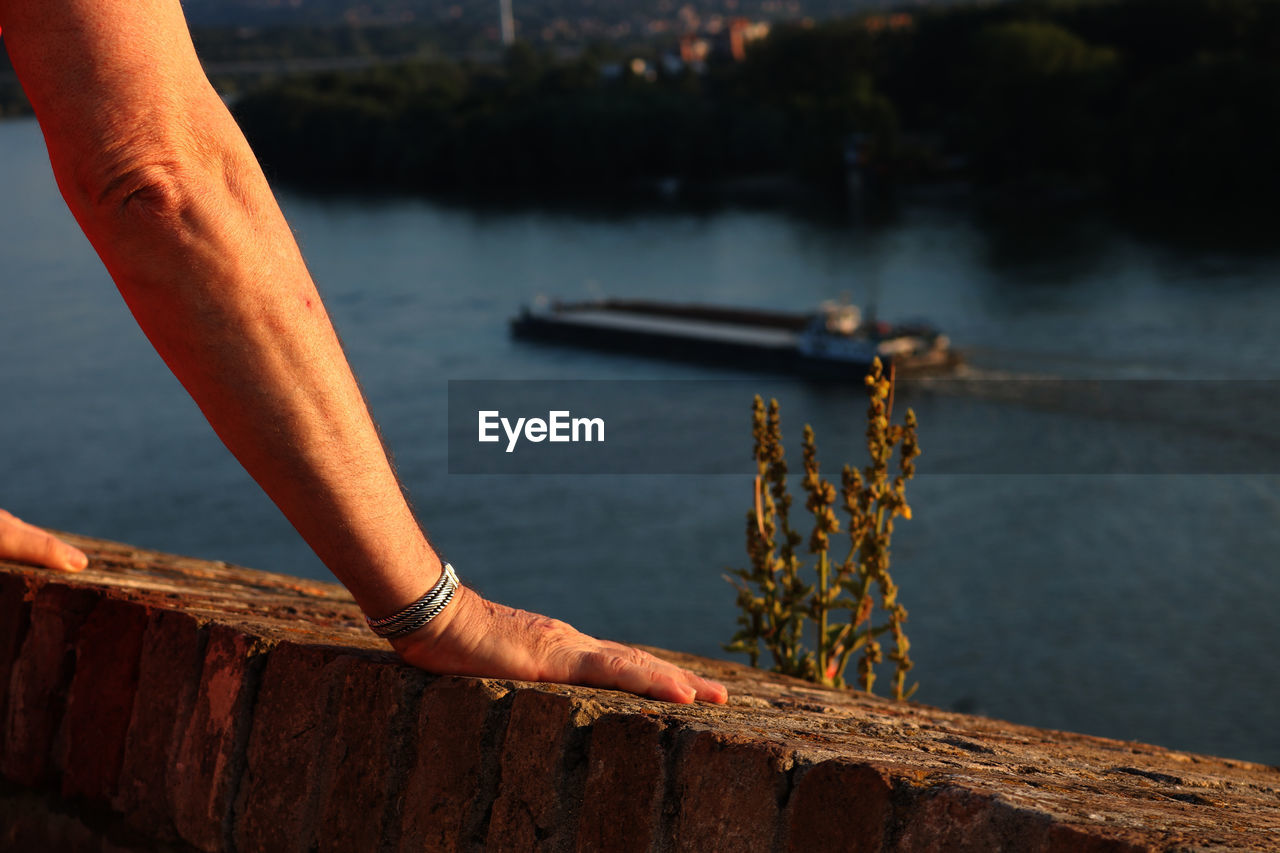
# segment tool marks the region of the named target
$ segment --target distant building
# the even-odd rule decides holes
[[[692,34],[687,34],[681,37],[679,44],[679,59],[687,65],[692,65],[706,62],[711,53],[712,47],[711,43],[708,39]]]
[[[515,25],[512,7],[512,0],[499,0],[500,25],[502,42],[504,46],[509,47],[514,44],[515,38]]]
[[[767,22],[754,21],[744,18],[734,18],[729,22],[728,31],[728,43],[729,53],[734,61],[740,62],[745,59],[747,44],[765,38],[769,34],[770,26]]]
[[[767,22],[755,21],[740,17],[726,20],[717,15],[708,17],[701,32],[687,32],[680,36],[678,43],[678,54],[671,54],[664,66],[669,73],[673,73],[677,63],[698,73],[704,73],[709,61],[714,60],[742,62],[745,58],[748,45],[769,35],[770,26]]]

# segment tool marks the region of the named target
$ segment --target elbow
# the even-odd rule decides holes
[[[50,148],[62,193],[85,233],[121,289],[174,284],[196,267],[212,268],[240,262],[240,255],[252,248],[264,223],[271,224],[270,192],[247,146],[216,126],[202,137],[192,132],[163,128],[117,140],[108,146]]]
[[[76,196],[94,219],[138,221],[153,221],[159,224],[172,224],[182,219],[184,209],[189,206],[195,183],[188,168],[175,158],[141,158],[134,161],[117,164],[101,169],[78,178]]]
[[[152,224],[171,227],[185,219],[193,205],[208,197],[215,175],[207,152],[185,134],[170,132],[147,136],[134,136],[116,140],[114,144],[89,151],[81,151],[81,158],[63,160],[72,167],[58,177],[65,200],[86,227],[111,231],[121,227],[134,229]]]
[[[67,175],[70,181],[63,181],[64,195],[86,226],[111,231],[121,227],[133,228],[152,226],[172,229],[202,218],[201,211],[210,208],[237,209],[241,200],[237,191],[242,169],[232,147],[209,140],[199,142],[189,139],[166,142],[149,140],[122,145],[87,158]]]
[[[145,156],[114,163],[79,177],[74,193],[86,215],[80,218],[86,230],[103,231],[105,236],[125,231],[163,231],[171,237],[207,235],[208,230],[252,222],[270,193],[256,168],[256,162],[230,146],[189,154]]]
[[[76,174],[63,174],[74,182],[63,182],[64,194],[83,230],[127,300],[142,299],[144,294],[171,290],[189,277],[193,269],[222,269],[238,260],[251,241],[256,221],[238,194],[223,159],[197,155],[193,156],[137,156]]]
[[[72,183],[63,182],[63,196],[126,300],[135,308],[134,300],[170,290],[180,279],[175,273],[193,250],[198,250],[204,242],[197,203],[200,180],[190,174],[189,166],[174,160],[159,158],[141,158],[76,173]]]

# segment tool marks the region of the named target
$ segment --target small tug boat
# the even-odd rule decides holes
[[[682,360],[817,376],[861,380],[877,356],[886,366],[893,365],[898,376],[947,373],[961,363],[945,335],[925,323],[864,322],[856,306],[827,302],[810,314],[633,300],[608,299],[570,303],[554,302],[543,308],[525,308],[511,323],[512,334],[519,338]]]

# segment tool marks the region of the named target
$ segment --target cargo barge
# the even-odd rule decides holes
[[[816,312],[800,313],[633,300],[608,299],[588,302],[554,303],[542,308],[525,308],[511,323],[512,334],[518,338],[672,359],[793,373],[810,376],[857,379],[864,376],[875,357],[894,366],[899,376],[944,373],[951,371],[961,362],[945,335],[926,323],[890,324],[863,320],[856,306],[825,303]]]

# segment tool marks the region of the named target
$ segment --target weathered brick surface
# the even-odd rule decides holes
[[[612,714],[599,718],[592,727],[588,757],[588,768],[576,843],[578,851],[647,851],[659,841],[658,832],[664,790],[666,758],[662,743],[663,725],[648,716]]]
[[[145,606],[114,599],[102,599],[91,612],[78,632],[75,655],[76,661],[62,726],[60,763],[64,796],[85,797],[106,805],[114,798],[121,768],[127,732],[134,704],[143,637],[150,613]]]
[[[169,840],[177,838],[173,827],[168,772],[176,744],[185,732],[196,702],[203,659],[203,632],[195,619],[179,611],[153,609],[142,637],[136,693],[129,721],[114,807],[133,823],[148,830],[153,837]]]
[[[833,759],[805,769],[794,786],[786,812],[786,849],[795,853],[825,849],[862,853],[882,850],[892,817],[892,783],[890,773],[868,765]]]
[[[1122,833],[1110,837],[1098,834],[1091,836],[1075,828],[1055,823],[1047,814],[1019,810],[993,796],[955,787],[947,786],[924,792],[901,818],[903,829],[892,849],[901,853],[921,853],[943,850],[959,853],[983,853],[994,850],[1039,851],[1046,853],[1136,853],[1160,848],[1150,844],[1134,843]]]
[[[2,766],[6,740],[4,734],[8,703],[11,671],[28,627],[30,608],[25,596],[27,587],[23,578],[19,575],[0,572],[0,764]]]
[[[306,851],[316,816],[324,758],[334,730],[332,707],[352,660],[329,648],[283,643],[270,651],[255,705],[245,767],[236,806],[235,839],[239,850]]]
[[[427,851],[455,851],[468,847],[468,830],[472,815],[489,805],[476,801],[486,791],[484,744],[494,717],[500,716],[494,705],[509,692],[506,688],[475,679],[443,678],[429,685],[421,700],[413,737],[414,755],[400,799],[402,815],[398,848],[401,853],[423,853]]]
[[[93,591],[50,583],[37,591],[31,604],[28,628],[10,674],[10,690],[4,729],[5,747],[2,770],[8,779],[29,786],[46,785],[53,777],[52,751],[65,708],[66,694],[73,670],[75,638],[80,625],[100,599]]]
[[[1099,830],[1061,824],[1051,824],[1044,832],[1040,849],[1046,853],[1150,853],[1167,847],[1151,840],[1143,840],[1140,834],[1129,830]]]
[[[7,853],[190,853],[189,849],[156,842],[152,837],[134,831],[117,815],[94,809],[84,810],[82,801],[65,801],[55,792],[36,792],[32,790],[0,787],[0,851]]]
[[[174,824],[180,837],[196,848],[209,851],[224,849],[227,840],[230,809],[240,777],[240,750],[247,739],[255,670],[262,652],[258,639],[214,624],[210,628],[202,666],[201,676],[191,714],[186,720],[168,769],[168,779]]]
[[[103,839],[81,821],[48,808],[40,798],[29,796],[0,796],[0,850],[20,853],[103,853]]]
[[[609,691],[422,675],[393,661],[384,643],[371,636],[348,594],[334,586],[67,536],[91,554],[92,566],[78,576],[0,566],[0,633],[1,770],[27,788],[0,785],[0,806],[16,797],[51,804],[35,819],[23,812],[21,833],[0,819],[0,847],[115,850],[131,825],[148,843],[182,837],[176,849],[282,849],[417,850],[949,850],[1116,851],[1206,849],[1273,849],[1280,834],[1280,771],[1255,764],[1186,754],[1154,746],[1049,731],[814,686],[732,664],[658,650],[654,653],[728,684],[730,704],[676,706]],[[81,825],[77,809],[109,792],[127,697],[133,693],[113,810],[89,809]],[[88,695],[111,696],[96,722]],[[127,612],[151,612],[144,630]],[[92,755],[94,724],[106,751]]]
[[[400,803],[397,794],[403,787],[408,761],[403,741],[416,708],[412,701],[421,690],[425,675],[385,659],[360,659],[352,660],[339,697],[332,740],[325,744],[327,769],[312,844],[317,851],[342,851],[379,848],[383,839],[384,825],[399,825]]]
[[[514,696],[502,748],[499,793],[493,807],[486,844],[492,850],[528,851],[562,849],[571,838],[568,827],[558,820],[562,808],[573,805],[563,797],[574,798],[577,792],[563,790],[562,768],[565,762],[565,749],[574,710],[573,703],[568,696],[525,689]]]
[[[791,760],[781,750],[741,739],[730,739],[712,732],[700,732],[693,736],[680,761],[675,778],[675,814],[672,823],[671,846],[679,850],[724,853],[773,849],[779,823],[780,802],[786,791],[786,771]]]

